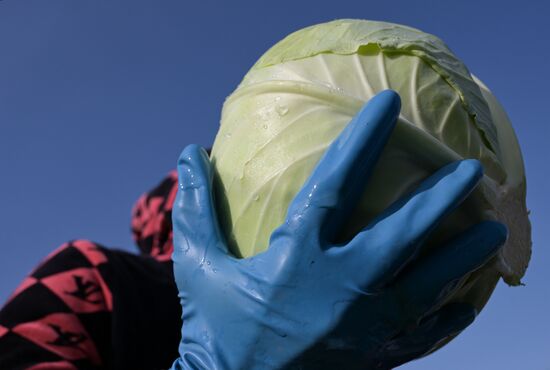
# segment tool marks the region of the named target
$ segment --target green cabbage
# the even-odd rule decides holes
[[[411,191],[424,179],[446,163],[462,158],[476,158],[482,162],[486,173],[481,185],[438,229],[428,242],[428,251],[482,219],[494,219],[505,222],[511,234],[501,253],[486,265],[464,279],[451,299],[471,302],[481,311],[501,276],[508,284],[519,285],[530,258],[530,226],[525,201],[526,184],[520,148],[509,120],[494,96],[438,38],[415,29],[390,23],[356,20],[338,20],[302,29],[286,37],[263,55],[224,104],[220,128],[213,147],[211,159],[215,169],[215,192],[223,229],[233,252],[239,256],[250,256],[267,249],[271,232],[283,222],[289,203],[301,187],[326,149],[365,102],[378,92],[389,88],[398,91],[402,100],[402,111],[396,128],[355,211],[340,239],[348,240],[396,199]]]

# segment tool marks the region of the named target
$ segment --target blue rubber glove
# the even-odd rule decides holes
[[[304,369],[354,369],[389,368],[423,355],[446,336],[458,333],[473,321],[476,311],[466,304],[457,304],[434,310],[466,274],[480,267],[494,255],[507,237],[506,227],[496,222],[483,222],[423,259],[416,258],[421,251],[423,242],[434,228],[471,193],[483,174],[478,161],[466,160],[449,164],[424,181],[415,192],[395,203],[345,245],[336,245],[332,242],[353,210],[394,127],[400,110],[399,96],[391,91],[384,91],[376,96],[360,111],[329,148],[306,183],[290,205],[285,222],[272,233],[268,250],[251,258],[239,259],[230,254],[218,223],[212,193],[212,171],[206,151],[194,144],[185,148],[178,162],[179,188],[173,209],[174,271],[183,310],[182,339],[179,348],[180,357],[173,363],[173,369],[252,370],[289,368]]]

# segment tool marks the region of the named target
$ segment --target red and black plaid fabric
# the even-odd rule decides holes
[[[132,233],[135,241],[142,253],[150,255],[160,261],[166,261],[170,260],[173,248],[172,239],[172,226],[171,215],[172,207],[177,191],[177,171],[172,171],[158,186],[151,191],[141,196],[136,203],[132,212]]]
[[[116,369],[158,369],[170,367],[177,355],[181,325],[181,312],[170,259],[172,248],[171,209],[176,190],[177,176],[174,171],[154,189],[140,198],[132,211],[132,232],[142,254],[136,255],[107,248],[87,240],[78,240],[67,243],[49,255],[18,287],[0,311],[0,369]]]

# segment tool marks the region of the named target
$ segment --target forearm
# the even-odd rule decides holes
[[[64,245],[53,253],[25,279],[0,312],[0,368],[23,369],[41,365],[48,369],[64,369],[129,368],[150,369],[167,368],[176,356],[181,324],[181,309],[179,305],[170,262],[161,263],[152,258],[109,249],[88,241],[75,241]]]
[[[51,369],[101,368],[108,363],[104,343],[110,341],[109,329],[112,306],[112,295],[99,270],[100,266],[108,261],[99,246],[87,241],[76,241],[65,244],[49,255],[20,285],[5,304],[0,313],[0,368],[18,369],[40,367]]]

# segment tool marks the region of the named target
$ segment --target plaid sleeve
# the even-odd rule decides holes
[[[142,195],[136,203],[132,211],[132,223],[131,227],[133,237],[140,250],[143,254],[147,254],[160,261],[166,261],[170,260],[173,248],[172,239],[172,223],[171,219],[172,205],[176,195],[177,189],[177,176],[176,171],[171,171],[167,177],[152,190]]]
[[[87,240],[77,240],[65,244],[48,256],[18,287],[0,311],[0,369],[100,369],[119,368],[153,369],[168,368],[177,354],[181,324],[181,310],[172,273],[171,262],[160,262],[148,256],[137,256],[125,252],[108,249]]]
[[[101,247],[88,241],[79,240],[65,244],[55,251],[23,281],[8,300],[0,312],[0,369],[70,369],[101,368],[109,361],[106,349],[109,345],[109,321],[112,308],[112,298],[111,291],[101,275],[101,270],[108,260]]]

